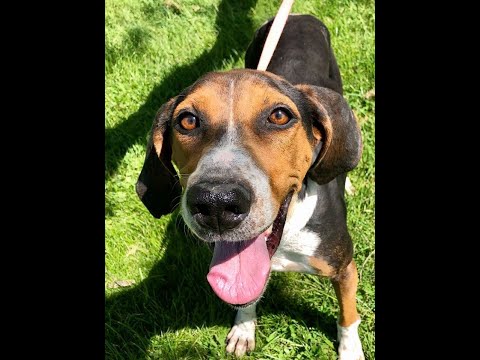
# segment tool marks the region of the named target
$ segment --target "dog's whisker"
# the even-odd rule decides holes
[[[180,205],[181,201],[180,202],[182,195],[179,195],[175,197],[172,200],[172,204],[174,204],[173,208],[178,207],[176,206]]]

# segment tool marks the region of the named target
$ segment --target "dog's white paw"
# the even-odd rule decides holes
[[[237,357],[243,356],[246,352],[254,350],[255,346],[255,321],[251,320],[237,325],[234,325],[227,336],[227,345],[226,350],[229,354],[234,352]]]
[[[337,324],[337,335],[339,343],[339,349],[338,347],[339,356],[339,360],[364,360],[364,355],[362,350],[362,346],[358,334],[358,327],[360,323],[360,319],[347,327],[343,327]]]
[[[244,308],[238,310],[234,323],[234,325],[228,334],[226,340],[227,345],[226,350],[229,353],[235,353],[236,357],[241,357],[248,351],[254,350],[255,346],[255,337],[256,315],[256,306],[255,304],[248,307]]]

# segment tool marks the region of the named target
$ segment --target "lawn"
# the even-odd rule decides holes
[[[243,67],[244,54],[255,29],[276,12],[281,1],[248,0],[106,0],[105,17],[105,228],[105,353],[107,359],[225,359],[225,339],[236,313],[213,294],[206,280],[212,251],[204,244],[184,235],[177,211],[158,220],[153,218],[137,197],[134,186],[142,166],[148,132],[157,109],[167,100],[192,83],[205,72]],[[359,330],[367,360],[375,358],[375,209],[375,126],[375,86],[374,1],[346,1],[307,0],[295,2],[293,9],[294,13],[308,13],[318,17],[330,28],[332,43],[344,82],[344,95],[359,119],[364,142],[363,156],[359,166],[349,174],[356,191],[347,197],[348,223],[354,242],[356,261],[359,273],[358,307],[362,320]],[[257,347],[246,359],[336,359],[336,320],[338,308],[333,289],[328,279],[310,275],[291,273],[274,273],[265,294],[258,307]]]

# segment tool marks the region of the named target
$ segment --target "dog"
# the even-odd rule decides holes
[[[188,228],[201,240],[215,245],[207,279],[217,297],[238,309],[233,326],[226,339],[226,352],[241,356],[255,348],[256,305],[266,288],[271,271],[293,271],[330,277],[341,309],[337,324],[340,359],[364,359],[358,332],[360,318],[356,310],[357,272],[353,256],[353,244],[347,228],[344,192],[347,172],[355,168],[362,155],[361,133],[354,114],[342,95],[342,79],[331,47],[329,31],[321,21],[310,15],[290,15],[266,72],[255,70],[273,19],[269,20],[257,30],[246,52],[244,69],[208,73],[160,108],[153,123],[144,163],[136,187],[137,194],[153,216],[157,218],[172,211],[180,200],[181,214]]]

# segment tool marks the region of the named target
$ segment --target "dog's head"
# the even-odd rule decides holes
[[[179,202],[185,223],[202,240],[216,243],[208,279],[213,289],[220,298],[233,305],[243,305],[255,302],[264,291],[270,270],[270,260],[279,245],[291,197],[300,191],[307,175],[320,184],[326,184],[338,175],[354,168],[360,159],[362,147],[359,129],[353,114],[343,97],[332,90],[306,85],[292,85],[280,77],[267,72],[252,70],[233,70],[228,72],[207,74],[161,107],[153,124],[145,162],[137,184],[137,193],[153,216],[158,217],[171,211]],[[178,179],[172,164],[172,160],[178,171]]]

